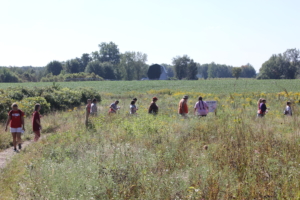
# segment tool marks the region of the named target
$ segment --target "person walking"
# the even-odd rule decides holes
[[[25,131],[24,120],[24,112],[19,109],[18,110],[18,105],[15,103],[13,103],[11,107],[12,107],[12,109],[8,114],[8,119],[6,123],[5,130],[6,132],[7,130],[8,124],[10,124],[10,131],[12,135],[13,139],[13,143],[14,149],[15,152],[19,152],[17,149],[17,144],[19,148],[19,151],[22,147],[21,140],[21,133]]]
[[[91,103],[90,114],[92,116],[97,116],[97,109],[98,111],[97,106],[97,99],[93,99],[92,103],[93,101],[92,105]]]
[[[136,113],[137,107],[136,109],[135,101],[131,101],[130,108],[130,114],[138,114]]]
[[[285,109],[284,114],[288,116],[292,116],[291,102],[288,101],[286,104],[286,108]]]
[[[267,112],[266,101],[265,99],[262,99],[262,103],[261,101],[259,109],[257,116],[260,117],[264,117]]]
[[[194,107],[194,114],[198,116],[205,117],[207,116],[208,112],[208,108],[209,108],[206,102],[202,100],[202,97],[199,97],[198,99],[198,103],[197,101]]]
[[[120,110],[120,107],[116,106],[120,103],[119,102],[117,99],[115,102],[110,105],[110,108],[109,113],[116,113],[119,108]]]
[[[85,119],[85,123],[87,127],[88,125],[88,119],[90,115],[91,111],[91,103],[92,103],[91,99],[87,99],[86,112]]]
[[[35,104],[34,110],[35,110],[32,116],[32,123],[33,131],[35,135],[34,141],[37,142],[39,140],[40,136],[40,132],[42,128],[40,119],[42,116],[39,112],[41,108],[40,104]]]
[[[188,104],[187,106],[188,97],[186,94],[180,101],[178,105],[178,114],[179,114],[184,117],[187,117],[188,111]]]
[[[263,98],[259,98],[259,99],[257,103],[257,114],[259,114],[260,110],[260,106],[262,102]]]
[[[158,105],[157,107],[156,103],[158,99],[157,97],[154,97],[153,96],[152,101],[148,109],[148,113],[156,115],[158,112]]]

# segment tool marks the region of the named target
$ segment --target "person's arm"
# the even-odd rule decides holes
[[[21,116],[22,128],[24,132],[25,130],[25,123],[24,116]]]
[[[9,123],[11,120],[11,116],[9,114],[5,127],[5,131],[7,131],[7,127]]]

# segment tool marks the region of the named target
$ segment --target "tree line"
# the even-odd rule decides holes
[[[247,78],[270,79],[286,78],[287,79],[298,78],[300,73],[300,67],[299,50],[295,49],[289,49],[282,54],[272,55],[270,59],[264,63],[260,69],[259,74],[257,74],[253,66],[249,63],[239,67],[235,67],[228,65],[212,63],[202,64],[196,62],[187,55],[177,56],[172,59],[172,64],[147,65],[147,54],[141,52],[127,51],[121,54],[118,47],[114,42],[107,43],[103,42],[98,45],[99,50],[89,53],[84,53],[80,56],[66,61],[61,62],[53,60],[43,67],[34,67],[30,66],[18,67],[0,67],[0,82],[19,82],[60,81],[76,79],[99,80],[140,80],[148,76],[151,79],[158,79],[161,72],[158,66],[163,65],[167,72],[169,79],[183,80],[195,80],[199,78],[207,79],[208,78]]]

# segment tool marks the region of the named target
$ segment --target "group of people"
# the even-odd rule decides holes
[[[260,98],[257,103],[258,110],[257,111],[257,117],[264,117],[265,115],[268,111],[268,109],[266,105],[266,99]],[[284,110],[284,115],[292,116],[292,112],[291,103],[289,100],[287,103],[286,101],[286,106]]]
[[[202,97],[199,97],[194,107],[194,114],[203,117],[207,115],[209,107],[205,101],[203,101]],[[86,110],[86,123],[87,121],[89,116],[92,115],[97,115],[97,101],[95,98],[92,102],[89,98],[87,101]],[[186,94],[180,101],[178,105],[178,112],[181,116],[186,117],[188,113],[188,107],[187,102],[189,97]],[[159,99],[157,97],[153,97],[149,107],[148,108],[148,113],[151,114],[157,114],[159,109],[156,103]],[[137,98],[133,98],[129,106],[129,114],[133,115],[137,113],[138,107],[136,106]],[[121,108],[118,106],[119,102],[117,99],[116,101],[110,104],[108,113],[111,114],[115,114]]]
[[[10,131],[13,137],[13,141],[14,151],[18,152],[22,147],[21,135],[25,130],[24,112],[19,109],[17,104],[13,103],[11,107],[12,109],[8,114],[8,118],[5,127],[6,132],[10,124]],[[40,115],[41,104],[35,104],[34,109],[32,116],[32,129],[35,135],[34,141],[38,141],[40,137],[40,132],[42,128],[40,119],[43,115]],[[206,117],[209,111],[209,107],[202,97],[199,97],[197,101],[194,106],[194,114],[200,117]],[[86,107],[86,125],[88,124],[88,120],[89,116],[96,116],[98,111],[97,104],[97,99],[88,99]],[[189,98],[186,94],[179,102],[178,107],[178,114],[184,117],[187,117],[188,111],[188,107],[187,103]],[[260,117],[264,117],[268,110],[265,99],[260,98],[257,103],[257,109],[258,107],[257,116]],[[156,103],[157,103],[158,99],[157,97],[153,97],[149,107],[148,108],[148,113],[156,115],[158,112],[159,108]],[[138,109],[136,105],[137,99],[138,98],[134,98],[130,103],[129,109],[129,113],[133,115],[136,114]],[[121,108],[118,106],[119,102],[118,100],[110,104],[108,113],[111,114],[117,113],[117,111]],[[292,116],[291,102],[287,101],[284,113],[284,115]],[[17,146],[19,149],[18,151]]]
[[[24,112],[19,109],[18,110],[18,105],[14,102],[11,107],[12,109],[8,114],[8,119],[5,126],[5,131],[7,131],[8,127],[9,124],[10,126],[10,131],[12,135],[13,139],[14,152],[18,152],[22,149],[22,145],[21,134],[25,131],[25,127]],[[40,104],[35,104],[34,109],[34,111],[32,115],[32,129],[35,135],[34,140],[35,142],[39,140],[40,136],[40,132],[42,128],[40,119],[42,116],[39,112],[41,108]]]

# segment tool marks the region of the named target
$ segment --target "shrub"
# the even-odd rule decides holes
[[[2,96],[0,96],[0,121],[3,121],[7,119],[8,113],[11,108],[11,104],[13,103],[13,100],[8,98],[6,98]]]
[[[25,111],[25,115],[30,116],[34,111],[34,106],[37,102],[38,103],[42,106],[41,107],[40,113],[43,114],[50,112],[50,103],[48,103],[44,97],[27,97],[29,98],[24,98],[22,101],[18,102],[19,109],[21,109],[24,113]]]

